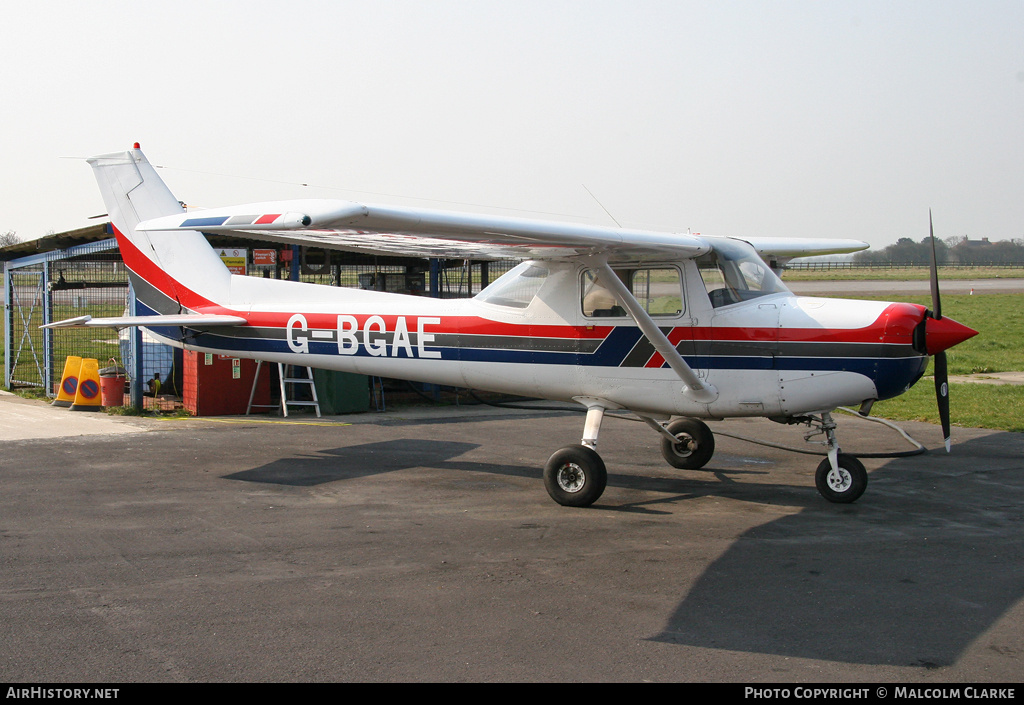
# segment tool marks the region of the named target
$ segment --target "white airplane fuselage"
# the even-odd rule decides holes
[[[584,265],[546,262],[547,277],[527,306],[516,308],[474,299],[440,299],[231,276],[231,307],[217,310],[247,318],[247,326],[197,331],[178,328],[153,328],[167,342],[190,349],[313,367],[559,400],[598,399],[610,405],[661,416],[676,415],[715,418],[742,416],[788,416],[888,397],[903,392],[923,374],[928,357],[912,350],[911,331],[923,314],[917,307],[905,304],[799,297],[783,292],[714,309],[694,261],[655,265],[680,272],[684,302],[680,312],[654,319],[699,376],[719,392],[713,403],[699,403],[682,393],[682,382],[650,346],[629,316],[586,316],[580,304]]]

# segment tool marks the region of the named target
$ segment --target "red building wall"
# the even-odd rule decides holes
[[[257,365],[256,361],[213,354],[208,354],[185,350],[183,365],[183,406],[194,415],[204,416],[245,414],[253,384]],[[253,401],[253,405],[270,405],[269,363],[261,366],[259,383]]]

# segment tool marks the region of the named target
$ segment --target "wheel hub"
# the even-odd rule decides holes
[[[830,488],[836,492],[843,492],[849,489],[852,485],[852,475],[845,468],[839,468],[838,470],[834,469],[829,472],[827,476],[827,482]]]
[[[586,476],[582,468],[577,463],[568,463],[559,468],[556,478],[556,481],[559,487],[564,491],[572,493],[579,492],[585,484]]]
[[[680,457],[688,457],[692,455],[696,444],[693,438],[685,434],[679,434],[677,437],[678,441],[673,445],[673,449],[676,455]]]

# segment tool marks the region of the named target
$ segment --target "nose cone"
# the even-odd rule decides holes
[[[976,331],[949,318],[934,319],[929,316],[926,320],[926,351],[928,355],[934,355],[958,344],[976,335]]]

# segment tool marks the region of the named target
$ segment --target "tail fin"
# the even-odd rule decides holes
[[[93,169],[106,207],[114,227],[123,259],[128,267],[137,299],[145,313],[175,314],[228,304],[231,275],[201,233],[196,231],[174,232],[146,232],[137,230],[136,226],[142,221],[185,211],[136,144],[134,148],[126,152],[101,155],[87,160]]]

